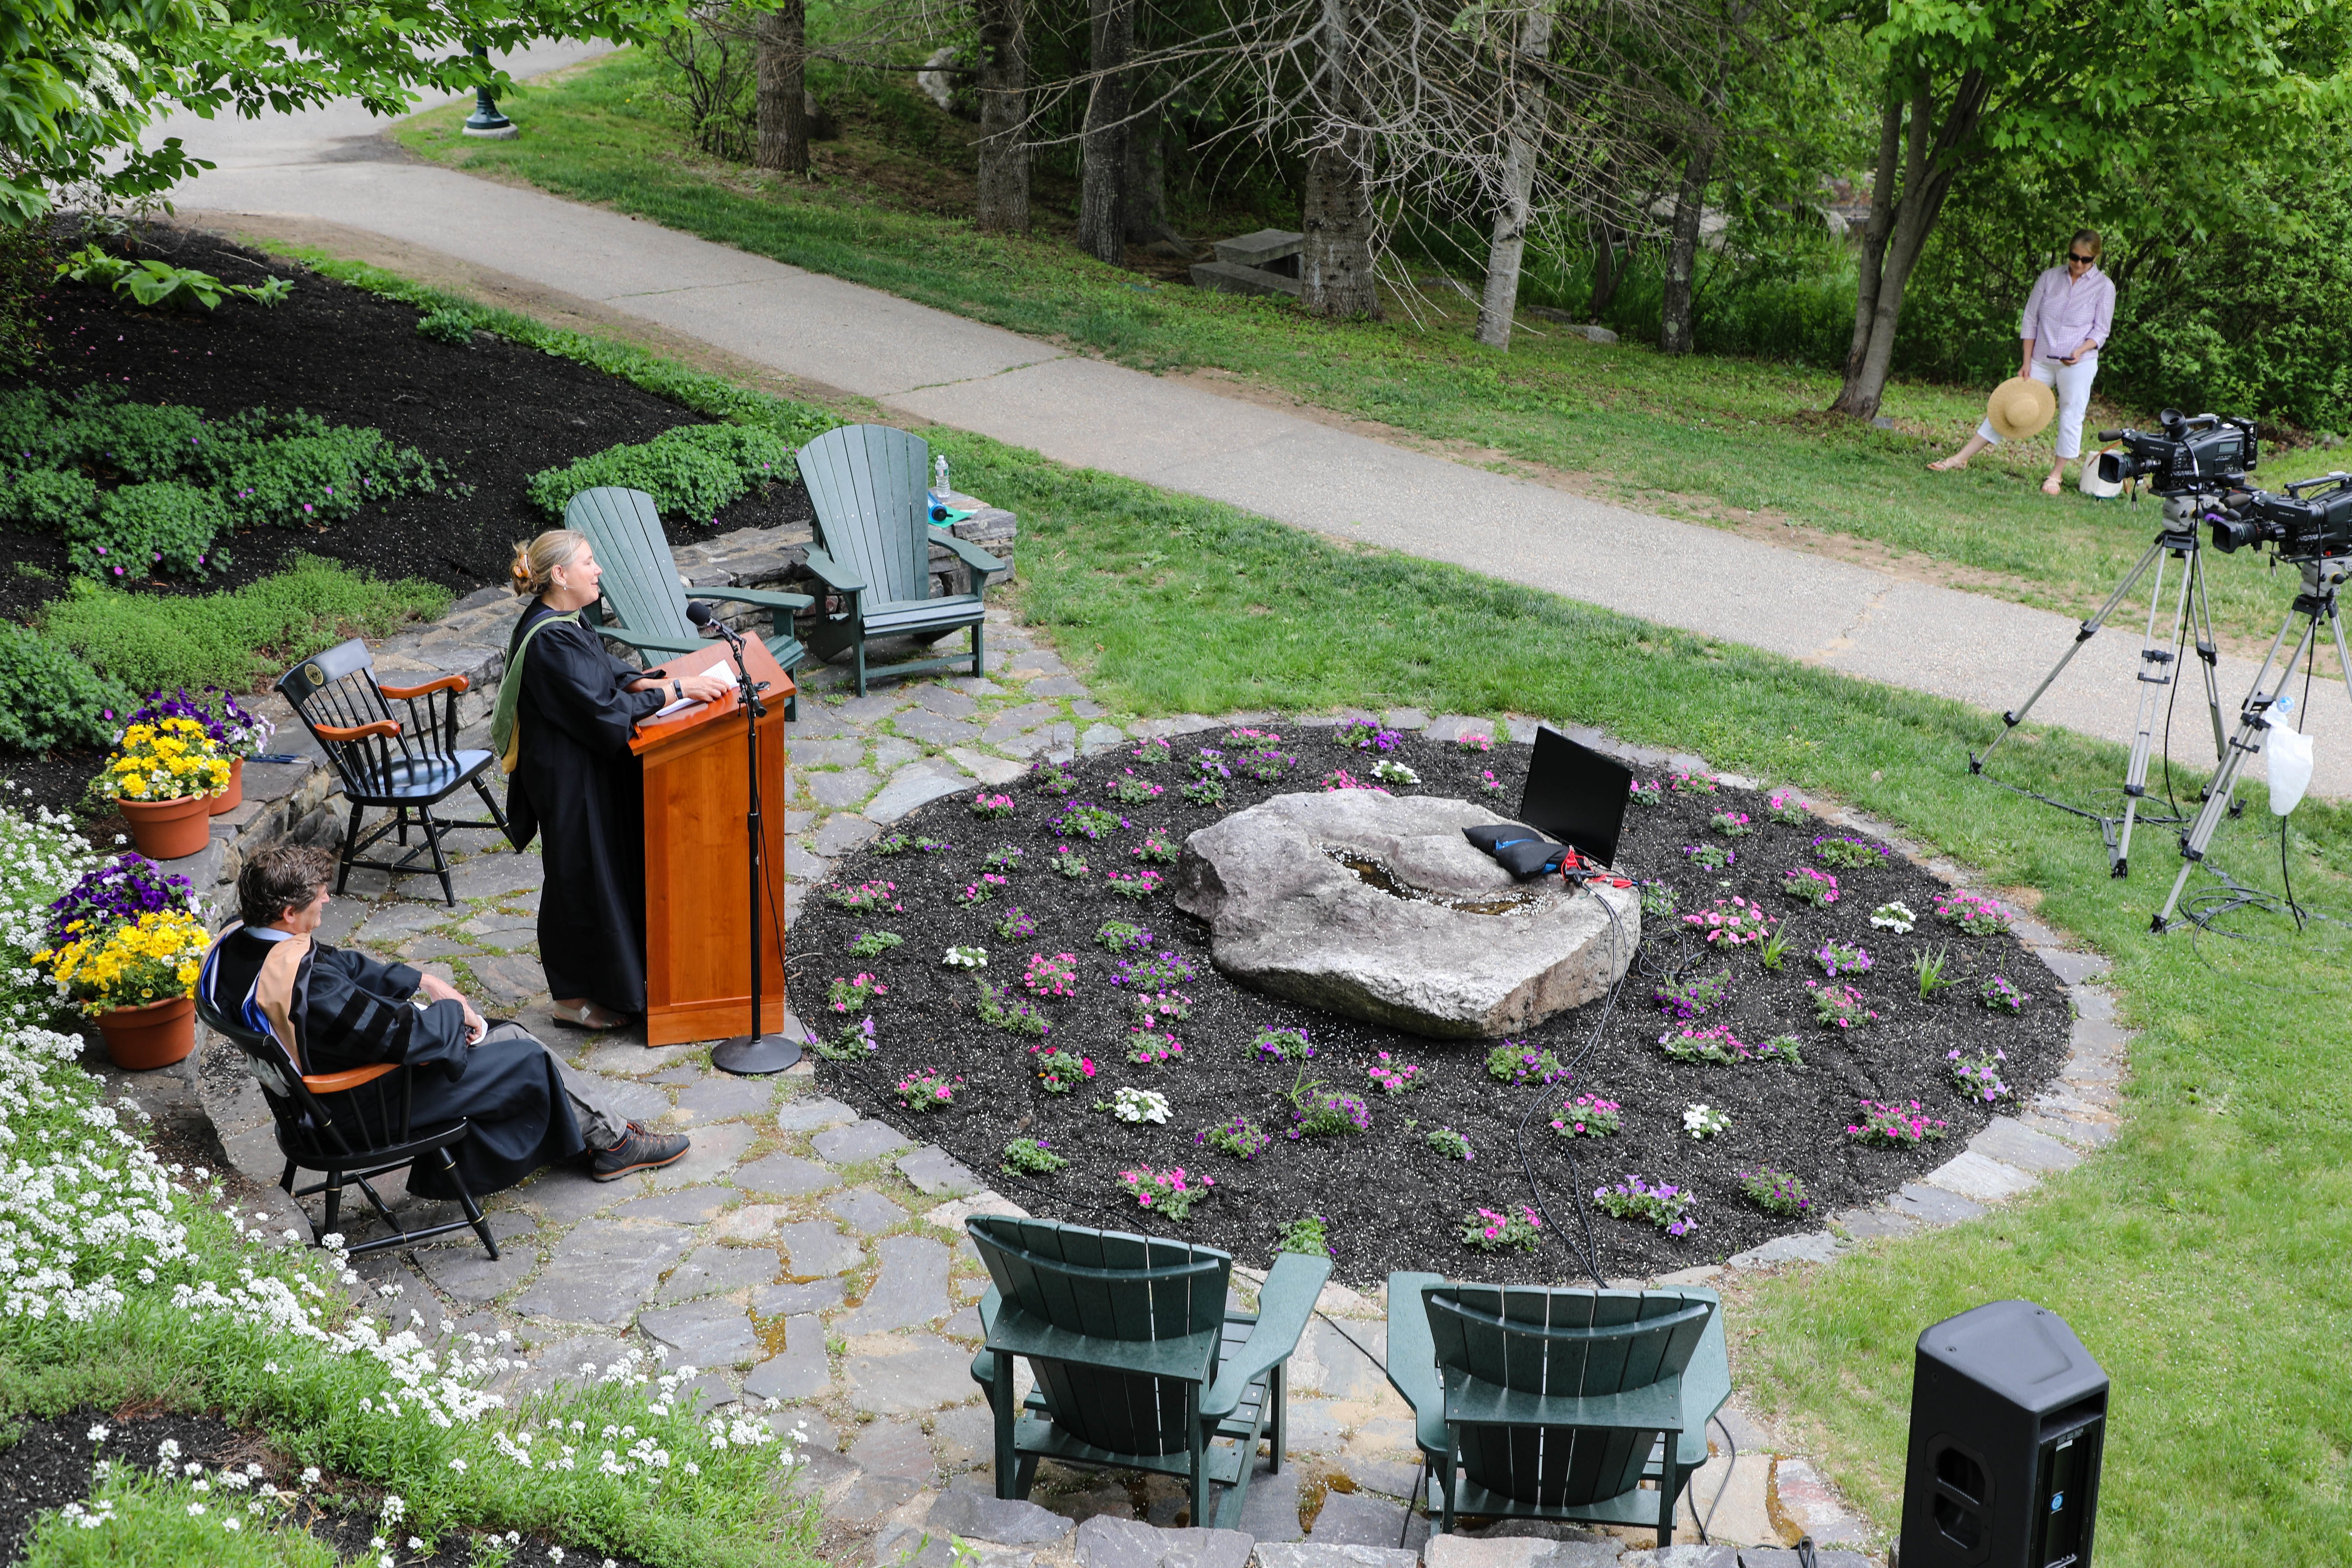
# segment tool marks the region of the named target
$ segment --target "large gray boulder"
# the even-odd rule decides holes
[[[1601,995],[1628,965],[1640,940],[1640,902],[1634,889],[1595,888],[1569,894],[1555,879],[1520,883],[1463,837],[1464,827],[1508,820],[1468,801],[1350,791],[1279,795],[1191,835],[1175,868],[1176,903],[1211,924],[1214,963],[1240,982],[1306,1005],[1435,1038],[1506,1037]]]

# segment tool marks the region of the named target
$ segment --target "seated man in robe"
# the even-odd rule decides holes
[[[590,1079],[563,1066],[543,1044],[512,1023],[492,1028],[454,988],[433,975],[313,941],[327,909],[335,858],[319,848],[280,844],[247,861],[236,881],[241,919],[215,940],[198,983],[219,1012],[280,1040],[306,1075],[326,1074],[383,1062],[403,1063],[412,1070],[411,1126],[420,1130],[467,1117],[473,1131],[449,1152],[469,1189],[478,1197],[515,1184],[546,1164],[586,1153],[593,1178],[604,1182],[676,1163],[690,1147],[686,1136],[652,1132],[606,1108]],[[410,1189],[421,1195],[446,1199],[437,1167],[421,1162],[410,1172]]]

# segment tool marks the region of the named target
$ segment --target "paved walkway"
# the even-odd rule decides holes
[[[1853,674],[2000,710],[2019,702],[2073,639],[2073,621],[1988,597],[1912,583],[1873,569],[1596,502],[1091,359],[873,290],[591,207],[411,161],[355,105],[255,121],[177,120],[157,127],[220,165],[174,195],[182,210],[217,221],[236,213],[324,219],[496,268],[815,384],[870,397],[889,412],[989,435],[1047,457],[1222,500],[1328,534],[1396,549]],[[2118,742],[2130,741],[2137,643],[2128,626],[2094,640],[2035,716]],[[2352,795],[2352,713],[2326,697],[2317,700],[2315,793]],[[519,78],[594,57],[596,45],[537,49],[509,64]],[[2223,660],[2228,714],[2253,675],[2250,663]],[[2200,726],[2186,722],[2179,752],[2193,761]],[[514,108],[528,135],[528,100]]]

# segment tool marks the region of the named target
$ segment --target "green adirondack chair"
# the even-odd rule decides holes
[[[1731,1392],[1717,1292],[1695,1287],[1645,1291],[1503,1287],[1450,1283],[1433,1274],[1399,1272],[1388,1279],[1388,1380],[1415,1410],[1417,1443],[1440,1483],[1440,1532],[1451,1532],[1458,1514],[1655,1526],[1658,1547],[1671,1545],[1676,1500],[1708,1454],[1705,1426]]]
[[[565,526],[585,534],[602,568],[599,634],[640,650],[663,657],[700,650],[713,646],[687,617],[688,595],[650,494],[631,489],[602,487],[580,492],[566,505]],[[768,609],[771,630],[761,640],[788,675],[809,653],[794,634],[791,612],[813,605],[810,595],[750,588],[697,590],[696,597]],[[796,720],[796,693],[785,702],[786,720]]]
[[[1276,1258],[1255,1314],[1227,1310],[1230,1254],[1180,1242],[1005,1215],[977,1215],[966,1226],[993,1281],[980,1307],[986,1344],[971,1365],[994,1412],[997,1496],[1026,1498],[1040,1457],[1088,1467],[1150,1471],[1183,1478],[1189,1484],[1192,1523],[1209,1523],[1208,1486],[1224,1486],[1214,1523],[1231,1529],[1241,1516],[1261,1436],[1268,1442],[1273,1472],[1284,1460],[1284,1375],[1330,1268],[1328,1259],[1286,1253]],[[1015,1412],[1013,1357],[1027,1357],[1037,1379],[1024,1413]]]
[[[867,686],[866,644],[873,639],[906,636],[926,645],[968,626],[971,636],[970,671],[983,676],[982,592],[991,575],[1007,569],[1005,563],[928,521],[929,447],[920,437],[886,426],[847,426],[827,432],[799,451],[798,466],[814,508],[817,545],[808,555],[809,568],[843,604],[842,611],[820,623],[809,640],[815,654],[830,660],[846,649],[854,658],[856,694],[865,695]],[[965,563],[969,592],[958,595],[932,595],[929,547],[935,539]],[[954,668],[965,662],[961,656],[893,664],[880,673],[908,675]]]

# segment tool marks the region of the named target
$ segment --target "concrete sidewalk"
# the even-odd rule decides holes
[[[178,121],[157,127],[219,165],[174,197],[183,211],[233,229],[235,214],[324,219],[505,272],[807,381],[864,395],[893,413],[988,435],[1057,459],[1221,500],[1327,534],[1395,549],[1874,680],[1959,700],[1995,712],[2019,703],[2074,639],[2075,623],[2046,612],[1601,503],[1095,360],[852,284],[540,193],[483,181],[409,159],[362,110],[342,106],[252,122]],[[2130,741],[2139,627],[2128,618],[2088,645],[2033,716],[2119,742]],[[2315,700],[2318,794],[2352,795],[2352,713],[2327,696]],[[2191,684],[2175,718],[2174,753],[2191,766],[2211,756],[2200,686]],[[593,57],[594,45],[537,50],[509,64],[519,77]],[[2221,686],[2228,721],[2253,676],[2250,662],[2224,658]],[[2161,834],[2139,852],[2150,868],[2173,858]],[[514,109],[528,135],[528,99]]]

